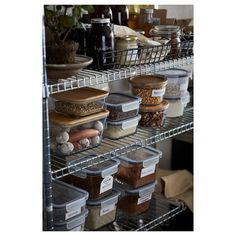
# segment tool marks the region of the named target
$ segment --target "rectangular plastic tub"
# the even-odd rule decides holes
[[[154,192],[155,188],[156,182],[154,182],[139,188],[133,188],[128,185],[119,183],[116,183],[114,188],[119,191],[121,192],[121,196],[118,202],[117,207],[117,208],[121,210],[127,214],[133,216],[131,215],[136,215],[141,213],[145,211],[149,208],[150,204],[150,201],[152,197],[152,193]]]
[[[86,205],[89,212],[88,217],[87,217],[85,226],[91,230],[94,230],[99,228],[115,220],[116,214],[116,206],[120,192],[113,190],[112,193],[105,197],[95,201],[91,200],[88,200]]]
[[[138,115],[130,119],[119,121],[108,121],[107,119],[106,126],[106,127],[104,131],[104,137],[111,139],[118,139],[135,133],[138,125],[138,123],[142,116]]]
[[[105,100],[105,104],[110,113],[109,114],[108,119],[114,121],[118,121],[134,117],[138,115],[139,107],[141,102],[141,98],[134,96],[126,94],[120,93],[111,93]]]
[[[89,192],[89,199],[93,199],[94,200],[106,196],[112,192],[114,175],[116,174],[118,170],[118,166],[120,162],[117,160],[105,160],[101,157],[96,159],[96,162],[99,164],[94,164],[90,167],[85,168],[68,176],[68,177],[63,179],[63,181],[65,181],[75,186],[83,189]],[[90,158],[96,157],[95,155],[91,155],[87,157]]]
[[[85,210],[78,215],[65,221],[57,223],[54,223],[54,230],[57,231],[83,231],[84,229],[85,221],[88,214],[88,211],[85,207]]]
[[[157,165],[162,154],[162,152],[154,148],[150,147],[143,147],[141,148],[136,150],[128,153],[126,155],[117,157],[120,162],[120,163],[116,177],[118,179],[123,182],[128,184],[135,188],[143,186],[152,182],[155,181],[156,177]]]
[[[53,111],[49,113],[50,127],[50,140],[51,142],[50,147],[52,152],[62,156],[66,155],[70,155],[78,152],[83,151],[89,148],[97,146],[101,143],[106,119],[110,112],[104,109],[101,112],[84,117],[80,118],[73,118],[54,112]]]
[[[85,205],[88,198],[88,192],[70,185],[58,180],[54,180],[52,185],[53,207],[53,219],[55,223],[57,223],[62,222],[71,218],[79,214],[85,210]]]
[[[106,91],[90,87],[82,87],[84,88],[80,88],[50,95],[54,98],[54,103],[55,111],[69,116],[76,117],[82,117],[96,113],[101,111],[104,107],[105,98],[110,94]]]

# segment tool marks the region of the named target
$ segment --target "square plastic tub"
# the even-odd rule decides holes
[[[168,111],[169,104],[167,100],[163,100],[161,104],[153,106],[149,106],[141,105],[140,108],[139,112],[141,116],[141,121],[140,119],[139,125],[145,127],[159,127],[163,126],[165,121],[166,115],[167,109]]]
[[[70,185],[58,180],[54,180],[52,185],[53,207],[53,219],[55,223],[57,223],[62,222],[71,218],[79,214],[85,210],[85,205],[88,198],[88,192]]]
[[[65,221],[57,223],[54,222],[54,230],[57,231],[83,231],[84,229],[85,221],[88,214],[88,210],[85,208],[83,212],[76,216]]]
[[[83,169],[70,175],[65,179],[64,180],[70,184],[88,191],[89,195],[89,199],[98,199],[102,197],[106,196],[112,192],[114,175],[116,174],[118,170],[118,166],[120,162],[117,160],[111,159],[113,160],[105,160],[102,157],[96,158],[97,165],[92,163],[94,161],[91,161],[91,166]],[[96,157],[96,155],[91,155],[87,157],[90,158]],[[89,161],[87,165],[90,165]],[[73,162],[70,163],[73,164]]]
[[[120,192],[113,190],[112,193],[105,197],[95,201],[89,200],[87,201],[87,205],[86,205],[89,212],[88,216],[86,220],[85,226],[91,230],[94,230],[99,228],[115,220],[116,214],[116,206]]]
[[[106,91],[90,87],[82,87],[84,88],[80,88],[50,95],[54,98],[54,103],[55,111],[59,113],[74,117],[82,117],[96,113],[101,111],[104,107],[105,98],[110,94]]]
[[[111,93],[105,100],[105,104],[110,113],[109,114],[108,119],[114,121],[119,121],[137,116],[138,115],[139,107],[141,102],[141,98],[134,96],[126,94],[120,93]]]
[[[69,155],[97,146],[101,143],[106,119],[110,112],[104,109],[101,112],[84,117],[80,118],[73,118],[54,112],[53,111],[49,113],[50,127],[50,139],[51,143],[50,147],[52,152],[56,154],[64,156],[65,155]]]
[[[166,116],[169,117],[177,117],[182,116],[184,112],[184,108],[186,107],[190,100],[190,97],[189,92],[185,93],[185,94],[178,98],[169,98],[165,100],[167,100],[169,104],[169,108],[167,110]]]
[[[104,137],[111,139],[118,139],[135,133],[138,125],[139,120],[141,119],[141,115],[140,115],[135,116],[135,117],[120,121],[108,121],[107,119],[106,126],[106,127],[104,131]]]
[[[152,193],[156,190],[155,189],[156,182],[154,182],[139,188],[133,188],[123,183],[116,183],[114,187],[117,190],[121,192],[121,196],[118,202],[117,207],[119,209],[129,215],[137,215],[145,211],[149,208],[150,204],[150,201],[152,197]]]
[[[193,77],[192,76],[190,71],[182,69],[177,68],[174,68],[170,69],[166,69],[168,70],[158,72],[158,75],[166,76],[167,80],[168,78],[168,83],[167,83],[165,92],[164,97],[165,98],[177,98],[186,94],[189,82],[189,78]]]
[[[128,184],[135,188],[143,186],[152,182],[155,181],[156,177],[157,165],[162,154],[162,152],[154,148],[150,147],[143,147],[141,148],[136,150],[128,153],[126,155],[117,157],[120,162],[120,163],[116,177],[118,179],[123,182]]]

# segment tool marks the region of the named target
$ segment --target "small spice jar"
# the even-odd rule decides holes
[[[166,117],[166,113],[168,109],[169,105],[168,101],[164,100],[159,105],[151,106],[140,105],[140,109],[139,112],[141,115],[141,119],[139,123],[139,125],[143,126],[144,127],[160,127],[164,125],[165,117]]]
[[[164,94],[167,83],[167,78],[164,76],[158,75],[140,75],[142,76],[137,76],[129,78],[129,83],[131,83],[132,87],[132,93],[136,96],[138,96],[142,98],[142,104],[149,105],[157,105],[161,103],[163,99]]]

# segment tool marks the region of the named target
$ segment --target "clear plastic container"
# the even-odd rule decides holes
[[[84,229],[85,221],[88,214],[88,211],[85,207],[85,210],[83,212],[76,216],[65,221],[57,223],[54,222],[54,230],[57,231],[83,231]]]
[[[141,119],[139,123],[140,126],[147,127],[160,127],[164,125],[165,120],[166,116],[166,112],[168,111],[169,104],[167,100],[163,100],[161,104],[153,106],[149,106],[141,105],[140,108],[139,112],[141,115]]]
[[[76,117],[81,117],[93,114],[101,111],[104,107],[104,102],[109,93],[106,91],[90,87],[82,87],[84,88],[80,88],[63,92],[54,94],[52,96],[54,99],[54,103],[55,111],[69,116]]]
[[[157,105],[161,103],[162,102],[166,87],[167,82],[167,78],[164,77],[166,76],[160,75],[141,75],[139,76],[135,76],[130,78],[129,81],[131,83],[132,87],[132,91],[133,95],[137,96],[142,98],[142,104],[149,105]]]
[[[120,121],[107,121],[106,123],[106,127],[104,131],[104,137],[111,139],[118,139],[135,133],[138,125],[138,123],[142,116],[138,115],[136,117],[130,118],[126,120]]]
[[[116,205],[118,201],[118,197],[121,193],[113,189],[112,193],[105,197],[95,201],[89,200],[87,202],[87,208],[89,211],[88,217],[87,217],[85,226],[90,229],[93,230],[97,229],[115,220],[116,214]]]
[[[65,180],[67,182],[75,186],[83,189],[89,192],[89,199],[98,199],[102,197],[106,196],[112,192],[113,184],[113,179],[118,170],[118,166],[120,162],[117,160],[104,160],[101,156],[100,158],[96,158],[96,162],[98,162],[98,164],[94,164],[90,167],[88,167],[72,174],[68,176]],[[95,155],[91,155],[87,157],[90,158],[96,157]],[[73,164],[73,162],[70,163]]]
[[[155,175],[157,170],[157,165],[162,154],[162,152],[158,150],[151,147],[143,147],[131,152],[130,152],[123,156],[119,156],[117,160],[120,160],[120,164],[118,170],[118,174],[117,172],[116,178],[123,182],[128,184],[135,188],[143,186],[152,182],[155,181],[156,177]]]
[[[79,214],[85,210],[85,205],[88,198],[88,192],[70,185],[58,180],[54,180],[52,185],[53,205],[53,219],[56,223],[64,221],[69,219]]]
[[[141,98],[134,96],[122,93],[112,93],[106,98],[105,103],[106,107],[109,111],[110,112],[108,118],[108,119],[114,121],[118,121],[134,117],[138,115],[139,107],[141,102]]]
[[[106,119],[110,112],[104,109],[101,112],[94,114],[81,118],[74,118],[62,115],[53,111],[49,113],[50,127],[50,139],[51,143],[50,147],[52,152],[62,156],[69,155],[97,146],[101,143]]]
[[[168,83],[167,83],[165,92],[164,97],[165,98],[177,98],[184,95],[187,91],[188,86],[189,82],[189,78],[191,78],[191,72],[187,70],[183,69],[176,68],[172,68],[167,70],[158,72],[158,75],[166,76],[167,80],[168,78]]]
[[[141,213],[145,211],[149,208],[150,204],[150,201],[152,197],[152,193],[154,192],[155,188],[156,182],[154,182],[139,188],[131,188],[129,185],[121,183],[116,183],[114,187],[117,190],[121,192],[121,197],[118,202],[117,207],[119,209],[129,215],[136,215]]]
[[[169,117],[177,117],[182,116],[184,112],[184,108],[186,107],[190,100],[190,96],[188,91],[187,93],[178,98],[169,98],[165,100],[167,100],[169,104],[169,108],[167,110],[166,116]]]

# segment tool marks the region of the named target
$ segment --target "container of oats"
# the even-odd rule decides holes
[[[118,139],[135,133],[136,132],[139,121],[141,119],[141,115],[138,114],[137,116],[125,120],[119,121],[113,121],[107,120],[106,125],[106,127],[104,131],[104,137],[111,139]]]
[[[147,105],[140,105],[140,109],[139,112],[141,116],[141,118],[139,124],[140,126],[147,127],[160,127],[164,125],[166,114],[169,108],[169,103],[167,100],[163,100],[159,105],[145,106]]]
[[[167,83],[167,79],[165,76],[159,75],[142,75],[140,76],[135,76],[130,78],[129,81],[132,87],[132,91],[133,95],[137,96],[142,98],[142,104],[149,105],[157,105],[161,103],[162,102],[166,87]]]
[[[168,83],[167,83],[165,92],[164,97],[165,98],[178,98],[186,94],[189,82],[189,78],[190,80],[192,78],[192,74],[190,71],[183,69],[176,68],[172,68],[167,70],[158,72],[158,75],[164,76],[168,79]]]
[[[105,197],[98,200],[92,201],[94,200],[89,200],[87,201],[86,206],[89,211],[88,218],[87,216],[85,227],[91,230],[94,230],[99,228],[115,220],[116,214],[116,207],[120,193],[119,191],[113,190],[112,193]]]
[[[152,182],[155,181],[156,177],[155,175],[157,170],[157,165],[162,154],[162,152],[158,150],[151,147],[143,147],[133,151],[132,151],[124,155],[117,157],[120,162],[120,163],[116,177],[118,179],[123,182],[128,184],[135,188],[143,186]]]
[[[54,100],[54,108],[56,112],[64,114],[69,116],[76,117],[82,117],[96,113],[101,112],[104,107],[104,102],[109,93],[106,91],[90,87],[82,87],[84,88],[80,88],[72,90],[62,92],[51,95]]]

